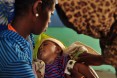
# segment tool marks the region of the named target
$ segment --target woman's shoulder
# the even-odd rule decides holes
[[[13,45],[14,44],[18,44],[20,46],[29,45],[28,41],[21,36],[16,32],[14,32],[10,30],[6,30],[8,29],[1,31],[0,34],[0,40],[3,40],[1,41],[6,42]]]

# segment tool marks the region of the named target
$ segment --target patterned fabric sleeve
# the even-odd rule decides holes
[[[109,33],[106,37],[100,39],[100,44],[102,51],[103,57],[104,55],[105,61],[106,63],[114,66],[117,68],[117,22],[116,20],[112,27],[110,32]]]
[[[116,6],[117,2],[116,0],[68,0],[70,1],[66,0],[58,0],[58,5],[56,6],[57,12],[60,18],[65,25],[65,26],[69,27],[73,29],[78,33],[80,34],[84,34],[90,36],[94,38],[100,38],[106,35],[109,31],[111,27],[111,26],[114,22],[114,17],[113,17],[116,12],[117,8]]]
[[[58,0],[58,5],[56,6],[57,12],[62,21],[66,26],[71,28],[75,30],[76,32],[80,34],[84,34],[90,36],[94,38],[96,38],[100,39],[100,44],[102,52],[103,55],[107,64],[110,64],[116,67],[117,69],[117,0],[68,0]]]

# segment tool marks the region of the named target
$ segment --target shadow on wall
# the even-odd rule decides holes
[[[55,9],[54,15],[51,16],[51,24],[50,22],[49,27],[65,27],[63,23],[61,22],[60,18],[59,18],[57,13]]]

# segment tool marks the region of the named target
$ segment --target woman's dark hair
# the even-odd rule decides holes
[[[42,0],[42,9],[45,9],[47,7],[52,7],[52,5],[57,1],[55,0]]]
[[[17,16],[18,14],[18,16],[22,15],[29,10],[30,6],[34,6],[32,5],[38,0],[15,0],[15,5],[14,3],[15,7],[15,15]],[[51,7],[55,2],[57,0],[42,0],[42,7],[43,11],[46,7]]]

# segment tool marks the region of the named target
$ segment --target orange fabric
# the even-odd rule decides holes
[[[8,29],[13,31],[16,32],[16,30],[10,25],[12,24],[8,24]]]

